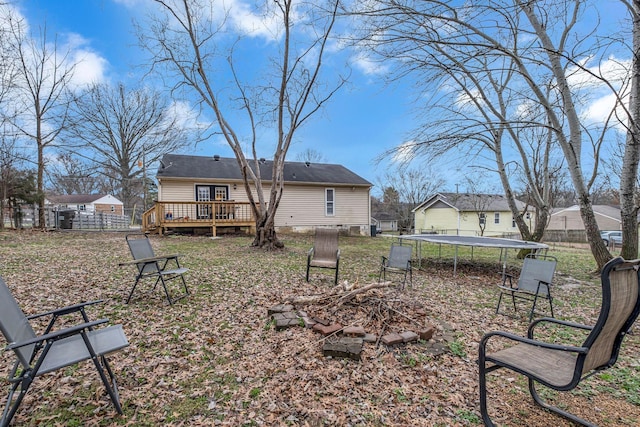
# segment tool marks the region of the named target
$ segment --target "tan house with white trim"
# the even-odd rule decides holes
[[[429,233],[467,235],[500,236],[519,232],[514,220],[513,215],[504,196],[491,194],[452,193],[437,193],[413,209],[415,233]],[[525,203],[516,200],[516,204],[519,210],[524,213],[525,219],[533,227],[534,216],[532,212],[524,212],[526,208]]]
[[[254,220],[250,211],[241,173],[236,158],[212,157],[168,154],[163,157],[156,176],[158,183],[158,203],[163,211],[156,210],[152,223],[165,229],[176,227],[199,227],[193,221],[201,221],[202,227],[212,227],[214,235],[219,227],[249,226]],[[284,189],[275,220],[276,229],[298,232],[310,231],[318,227],[330,227],[343,229],[365,235],[370,234],[370,191],[372,184],[341,165],[304,162],[286,162],[284,168]],[[269,192],[270,180],[263,177],[271,177],[273,162],[262,158],[259,162],[265,194]]]

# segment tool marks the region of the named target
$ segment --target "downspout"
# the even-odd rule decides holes
[[[369,232],[370,235],[371,233],[371,217],[372,219],[371,210],[371,198],[370,194],[371,190],[371,186],[369,186],[367,191],[368,201],[368,211],[367,222],[369,226],[368,228]],[[365,228],[365,235],[367,234],[367,230]],[[376,236],[372,236],[370,237],[374,237]]]

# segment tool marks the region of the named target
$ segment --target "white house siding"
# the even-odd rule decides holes
[[[367,234],[369,230],[369,193],[368,188],[356,187],[343,187],[328,185],[305,186],[287,185],[284,192],[276,217],[276,225],[280,227],[291,227],[295,230],[302,231],[318,226],[343,227],[360,227],[360,234]],[[331,188],[335,190],[335,215],[329,217],[325,213],[325,188]]]
[[[107,195],[95,200],[91,201],[94,197],[90,196],[86,201],[72,203],[68,202],[53,202],[50,200],[45,200],[46,204],[55,208],[58,210],[75,210],[87,214],[94,214],[99,212],[104,213],[111,213],[119,215],[123,215],[123,203],[113,196],[111,195]]]
[[[343,187],[332,185],[296,185],[286,184],[277,212],[275,221],[276,227],[287,227],[294,231],[307,231],[319,226],[339,227],[360,227],[360,234],[368,234],[370,213],[369,189],[365,187]],[[177,180],[165,180],[158,185],[158,193],[159,201],[171,202],[195,201],[195,185],[204,185],[221,184],[217,182]],[[335,216],[325,216],[325,188],[333,188],[335,192]],[[235,191],[232,184],[229,188],[229,199],[240,202],[248,202],[248,198],[242,184],[238,183]],[[271,189],[268,185],[264,187],[266,197]]]
[[[158,186],[158,197],[159,201],[195,201],[195,187],[193,181],[175,181],[160,182]]]

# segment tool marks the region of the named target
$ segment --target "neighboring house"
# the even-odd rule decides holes
[[[519,233],[512,214],[505,197],[501,195],[487,194],[453,193],[437,193],[413,209],[415,233],[433,233],[469,235],[500,236],[506,234]],[[530,212],[525,212],[525,220],[533,227],[534,215]],[[517,207],[522,213],[526,207],[525,203],[516,200]]]
[[[398,231],[398,221],[396,217],[390,214],[382,212],[378,212],[373,215],[372,220],[372,224],[376,226],[377,231],[387,232],[388,231]]]
[[[550,216],[549,224],[546,229],[547,231],[556,230],[568,231],[579,230],[584,230],[584,224],[581,215],[579,205],[574,205],[570,207],[554,209]],[[621,212],[619,207],[604,205],[592,205],[596,221],[600,230],[605,230],[612,231],[621,229]]]
[[[117,215],[124,215],[124,210],[123,203],[112,195],[96,194],[75,194],[73,195],[50,195],[45,198],[45,205],[59,211],[66,210],[74,210],[80,213],[92,214],[99,213],[109,213]]]
[[[248,226],[253,218],[248,205],[248,199],[237,160],[232,158],[166,154],[163,158],[157,173],[158,188],[157,215],[143,219],[143,228],[160,227],[161,231],[175,227],[211,227],[215,236],[217,227],[239,225]],[[277,210],[275,224],[277,230],[309,231],[319,227],[335,227],[365,235],[370,234],[370,195],[371,183],[341,165],[304,162],[286,162],[284,168],[284,191]],[[259,166],[267,202],[270,189],[273,161],[260,159]],[[196,210],[177,212],[186,206],[188,201]],[[198,225],[197,220],[210,220],[208,224]]]

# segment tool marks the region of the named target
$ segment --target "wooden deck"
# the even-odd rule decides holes
[[[220,201],[210,202],[164,202],[156,202],[153,207],[144,212],[142,219],[142,231],[147,232],[154,232],[162,235],[170,229],[185,228],[211,228],[212,235],[216,237],[219,227],[247,227],[251,231],[255,232],[255,219],[250,204],[246,202]]]

